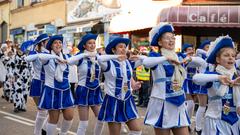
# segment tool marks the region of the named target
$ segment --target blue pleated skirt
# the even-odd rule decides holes
[[[70,89],[64,90],[57,90],[53,88],[46,86],[45,86],[43,90],[43,92],[40,98],[39,104],[38,106],[40,109],[53,110],[65,109],[70,107],[74,107],[74,99]]]
[[[84,106],[91,106],[98,105],[102,104],[103,100],[102,93],[100,86],[96,87],[98,88],[93,89],[87,88],[88,87],[78,85],[78,86],[76,90],[75,105]]]
[[[106,122],[115,122],[119,123],[124,122],[138,118],[138,115],[135,103],[133,98],[132,95],[128,96],[129,97],[125,99],[127,100],[121,100],[114,97],[110,96],[106,94],[104,98],[104,100],[99,113],[98,120]]]
[[[29,96],[34,97],[40,97],[41,94],[43,89],[44,84],[43,81],[35,79],[32,79],[31,85],[30,88],[30,92]]]
[[[198,94],[202,94],[207,95],[208,93],[208,91],[206,87],[204,86],[200,86],[200,88],[198,92],[196,93]]]
[[[197,94],[200,88],[200,86],[195,84],[192,80],[186,79],[184,81],[183,88],[186,94]]]

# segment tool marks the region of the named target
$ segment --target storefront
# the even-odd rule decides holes
[[[10,6],[10,14],[7,15],[11,17],[11,24],[10,26],[12,38],[14,37],[14,40],[18,40],[18,42],[26,41],[27,40],[34,39],[40,34],[44,33],[48,33],[49,35],[53,35],[57,33],[57,28],[65,26],[66,24],[65,19],[66,21],[66,6],[67,2],[63,0],[49,0],[51,1],[45,0],[41,0],[36,3],[32,1],[26,1],[22,7],[21,8],[17,7],[16,3],[11,1]],[[19,35],[19,30],[15,30],[15,28],[22,28],[21,32]],[[60,10],[55,10],[57,9],[62,9]]]
[[[31,31],[28,31],[27,34],[27,40],[34,40],[37,36],[37,31],[35,30]]]
[[[39,24],[35,25],[33,24],[29,24],[29,25],[21,27],[22,28],[18,28],[10,30],[10,33],[12,38],[15,44],[16,43],[20,44],[24,41],[29,40],[34,40],[37,36],[41,34],[46,33],[49,35],[53,35],[57,34],[57,27],[55,25],[47,24]]]
[[[152,27],[156,26],[158,23],[157,21],[159,13],[162,9],[173,6],[180,5],[182,1],[178,0],[170,1],[155,0],[151,1],[152,0],[146,1],[138,1],[138,4],[137,2],[133,0],[129,0],[126,4],[126,8],[123,8],[127,11],[124,11],[120,14],[116,16],[111,20],[109,30],[110,33],[123,34],[127,34],[131,40],[132,41],[130,47],[131,48],[138,49],[138,51],[144,50],[148,50],[153,49],[149,47],[149,31],[150,31]],[[176,43],[181,44],[178,40]],[[138,5],[137,7],[133,5],[137,4]],[[131,3],[131,7],[130,5],[129,3]]]
[[[37,36],[37,28],[33,25],[35,24],[30,24],[26,26],[26,39],[28,40],[32,40],[36,38]]]
[[[140,30],[136,31],[132,31],[131,34],[130,39],[131,37],[131,47],[132,49],[136,49],[141,52],[144,51],[148,51],[150,50],[149,45],[148,31],[150,31],[149,27],[148,29]]]
[[[240,6],[177,6],[173,7],[167,8],[161,11],[158,22],[168,22],[172,23],[176,30],[176,34],[181,34],[182,36],[183,43],[190,43],[198,47],[203,40],[208,39],[213,40],[217,37],[223,35],[227,35],[231,36],[236,43],[238,45],[239,45],[240,39],[239,32],[240,34],[240,15],[239,10],[240,12]]]
[[[67,45],[72,44],[76,46],[79,42],[81,37],[85,34],[90,32],[93,33],[99,33],[97,34],[103,33],[103,31],[99,31],[99,29],[103,29],[102,27],[104,26],[97,26],[101,23],[100,20],[94,20],[96,21],[92,21],[85,23],[79,24],[81,23],[73,24],[58,30],[58,34],[62,34],[64,37],[64,39]]]
[[[21,44],[24,40],[24,34],[25,30],[22,28],[14,28],[16,29],[11,29],[10,32],[10,34],[12,38],[14,43]]]
[[[26,26],[26,33],[25,37],[26,36],[25,40],[35,40],[33,39],[37,38],[37,36],[41,34],[46,33],[49,35],[53,35],[57,34],[57,27],[55,25],[47,24],[41,24],[33,25],[35,24],[30,24]]]

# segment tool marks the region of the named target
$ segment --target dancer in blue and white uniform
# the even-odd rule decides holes
[[[35,43],[35,45],[34,50],[30,51],[28,56],[24,59],[28,62],[30,62],[32,63],[33,71],[33,75],[30,88],[30,93],[29,95],[34,98],[33,99],[35,103],[36,106],[38,106],[40,96],[42,92],[44,84],[44,71],[43,66],[38,56],[41,53],[48,53],[49,51],[45,48],[49,38],[50,37],[46,34],[42,34],[37,37],[38,38],[34,41]],[[45,122],[46,122],[47,116],[47,112],[46,110],[38,109],[35,125],[34,131],[34,135],[41,135],[41,131]]]
[[[193,77],[193,81],[199,85],[203,85],[207,88],[208,92],[208,107],[205,115],[205,119],[204,126],[202,130],[202,135],[239,135],[239,119],[238,115],[240,114],[240,79],[237,75],[237,72],[235,66],[235,62],[236,52],[234,48],[234,44],[230,36],[221,36],[214,41],[210,46],[210,48],[208,52],[208,56],[206,60],[207,62],[215,65],[215,68],[213,72],[206,72],[201,74],[197,74]]]
[[[97,61],[96,42],[97,35],[89,33],[89,34],[84,35],[78,45],[78,49],[80,50],[80,53],[72,57],[68,60],[69,64],[74,64],[78,66],[78,86],[76,90],[76,94],[75,103],[78,107],[79,117],[80,120],[78,129],[77,131],[77,135],[85,135],[88,124],[89,114],[89,107],[91,108],[94,113],[95,117],[97,118],[103,98],[102,97],[102,91],[100,87],[100,75],[101,69]],[[97,120],[94,131],[94,135],[100,135],[102,131],[103,124],[104,123],[98,120]]]
[[[151,95],[146,114],[144,122],[147,125],[151,125],[154,129],[156,135],[167,134],[165,135],[170,135],[170,129],[175,135],[180,134],[189,135],[188,128],[187,128],[190,124],[190,119],[189,119],[185,104],[185,94],[183,88],[183,83],[186,76],[186,72],[183,66],[181,65],[180,60],[175,51],[175,43],[174,30],[171,24],[159,24],[150,31],[150,45],[159,47],[159,52],[151,52],[149,55],[150,57],[144,59],[143,63],[147,68],[151,68],[152,71],[153,83]],[[181,62],[200,66],[202,62],[205,61],[198,57],[187,57]]]
[[[58,119],[59,121],[59,116],[62,111],[63,115],[63,120],[60,135],[66,135],[68,130],[70,129],[72,122],[74,110],[74,99],[70,89],[70,85],[68,80],[69,68],[67,64],[67,59],[66,61],[67,56],[62,53],[62,47],[63,37],[59,35],[55,35],[51,37],[50,38],[46,47],[50,52],[49,54],[39,54],[39,57],[41,61],[44,66],[45,76],[44,88],[41,97],[40,96],[39,108],[48,110],[49,115],[49,119],[47,125],[47,135],[55,135]]]
[[[194,101],[196,101],[196,96],[195,94],[199,91],[200,87],[200,86],[193,83],[192,78],[193,75],[199,72],[199,69],[197,67],[189,65],[190,64],[184,64],[184,65],[186,72],[187,75],[184,81],[183,88],[185,92],[186,96],[186,100],[185,102],[187,106],[187,110],[190,120],[192,117],[195,105]],[[194,50],[193,45],[186,43],[184,43],[182,49],[182,53],[179,53],[182,55],[178,55],[184,59],[187,57],[192,57],[194,54]],[[191,131],[191,129],[189,126],[189,131]]]
[[[106,47],[105,51],[107,55],[103,55],[99,56],[98,61],[104,73],[105,79],[104,83],[104,87],[106,94],[102,105],[99,114],[98,119],[101,121],[108,122],[109,129],[110,135],[120,135],[121,123],[126,123],[129,129],[130,129],[129,134],[132,135],[140,135],[141,133],[140,122],[138,118],[138,115],[134,100],[131,92],[132,90],[131,86],[139,84],[139,82],[135,83],[131,83],[132,75],[132,69],[137,67],[137,66],[141,65],[143,57],[131,57],[136,62],[129,62],[126,55],[127,51],[126,49],[128,44],[130,43],[130,40],[126,38],[114,37],[112,41]]]
[[[200,88],[198,92],[197,93],[198,100],[199,106],[196,112],[196,118],[195,131],[196,131],[198,135],[201,135],[202,125],[204,118],[203,119],[207,104],[207,90],[204,86],[200,86]],[[203,58],[205,61],[207,57],[207,52],[209,48],[209,46],[211,42],[210,40],[204,40],[196,51],[196,56]],[[200,72],[205,72],[205,70],[209,70],[208,71],[212,69],[212,65],[210,64],[209,63],[206,69],[203,66],[203,69],[199,69]]]
[[[199,47],[196,51],[196,55],[204,59],[204,61],[207,57],[207,53],[209,49],[209,46],[211,42],[211,41],[207,39],[205,40],[201,43]]]

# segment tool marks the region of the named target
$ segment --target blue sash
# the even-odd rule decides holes
[[[64,70],[63,75],[63,82],[61,82],[57,81],[54,77],[54,87],[58,89],[63,90],[69,89],[70,85],[69,84],[68,76],[69,72],[69,67],[67,64],[67,68]],[[63,58],[66,59],[66,57],[67,56],[63,55]],[[58,65],[55,61],[55,65],[57,66]]]
[[[189,67],[187,67],[186,71],[187,69],[187,79],[188,79],[192,80],[193,74],[194,76],[197,72],[197,68]]]
[[[115,93],[115,97],[118,97],[116,98],[121,99],[122,95],[123,80],[123,76],[121,75],[121,71],[120,64],[117,62],[113,60],[112,61],[115,66],[116,74],[116,78],[115,85],[116,83]],[[125,95],[125,99],[131,94],[130,89],[130,84],[131,74],[130,69],[128,64],[126,62],[127,72],[127,79],[128,79],[127,81],[128,89]]]
[[[228,101],[231,109],[230,108],[230,112],[226,115],[226,113],[225,115],[222,109],[222,112],[221,119],[232,125],[236,123],[238,120],[238,115],[237,115],[235,107],[233,101],[233,93],[232,95],[233,91],[233,88],[231,87],[229,87],[229,89],[228,93],[223,96],[222,99],[222,105],[224,108],[224,104]]]
[[[228,101],[230,109],[230,112],[228,114],[224,114],[224,113],[223,109],[222,110],[221,120],[222,120],[232,125],[236,123],[238,120],[239,119],[237,114],[236,111],[236,106],[234,106],[233,99],[233,89],[234,88],[230,87],[229,88],[228,94],[227,92],[223,97],[219,96],[214,96],[209,98],[210,101],[213,100],[221,99],[222,101],[222,108],[223,108],[224,108],[224,104]],[[216,90],[219,90],[219,88],[221,84],[219,81],[217,81],[212,83],[212,87]],[[217,72],[210,72],[213,73],[220,75],[222,75]],[[234,75],[232,79],[234,79],[237,77],[235,76]]]
[[[173,75],[174,69],[175,69],[173,65],[168,62],[166,62],[163,66],[165,70],[166,74],[166,78],[169,78],[165,81],[166,87],[166,97],[165,99],[166,101],[171,103],[177,106],[178,106],[182,105],[185,101],[185,97],[184,92],[182,88],[180,90],[176,91],[175,92],[172,88],[172,84],[171,79]]]
[[[86,84],[85,83],[86,87],[93,88],[95,88],[99,86],[99,72],[100,74],[99,69],[99,65],[97,64],[95,64],[95,77],[94,81],[91,82],[90,79],[91,81],[91,66],[93,63],[89,60],[91,59],[87,58],[87,63],[88,69],[87,73]]]

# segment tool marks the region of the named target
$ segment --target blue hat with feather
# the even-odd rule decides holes
[[[183,54],[186,50],[188,48],[192,47],[193,49],[193,45],[186,43],[184,43],[182,47],[181,53],[182,52]]]
[[[172,25],[170,24],[163,23],[162,25],[162,23],[157,26],[152,28],[152,29],[149,33],[150,45],[153,46],[158,46],[158,41],[159,39],[164,33],[169,32],[174,32],[174,29]]]
[[[78,45],[79,46],[77,46],[81,53],[82,52],[85,50],[84,45],[85,45],[87,41],[92,39],[96,40],[98,35],[90,33],[89,33],[85,35],[84,35]]]
[[[49,38],[48,34],[44,34],[46,33],[40,35],[36,38],[35,43],[35,44],[39,44],[41,42],[45,40],[48,40]]]
[[[199,47],[199,49],[203,49],[206,45],[210,45],[211,41],[207,39],[203,41]]]
[[[106,54],[115,54],[112,52],[112,48],[114,48],[120,43],[124,43],[126,46],[127,47],[130,42],[130,39],[126,38],[124,38],[117,36],[111,36],[110,38],[110,42],[109,43],[105,49]]]
[[[25,53],[29,47],[35,44],[35,41],[31,40],[29,40],[24,42],[23,42],[20,47],[20,50]]]
[[[53,35],[55,36],[51,36],[46,46],[46,49],[50,50],[51,48],[51,46],[55,40],[59,40],[63,42],[63,36],[61,35]]]
[[[234,48],[234,44],[232,40],[232,38],[227,35],[228,36],[221,36],[217,38],[214,42],[211,42],[211,44],[209,48],[209,50],[207,54],[207,58],[206,60],[208,63],[215,64],[216,60],[217,54],[222,48]]]

